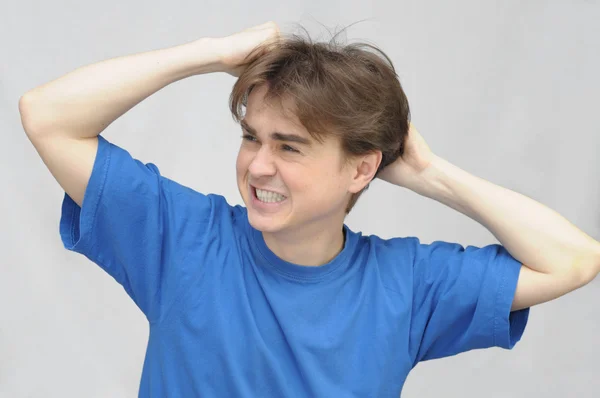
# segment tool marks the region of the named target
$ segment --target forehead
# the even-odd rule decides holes
[[[341,142],[339,138],[330,134],[322,134],[314,135],[310,133],[297,117],[295,103],[288,96],[281,99],[266,99],[267,85],[263,84],[254,88],[248,97],[245,116],[241,125],[251,127],[255,134],[262,133],[268,134],[273,138],[273,132],[281,133],[284,135],[294,135],[299,136],[310,142],[310,147],[314,150],[339,150]]]
[[[266,120],[280,124],[292,126],[300,132],[304,132],[308,133],[297,117],[295,111],[295,105],[289,98],[285,98],[280,101],[276,99],[266,99],[267,88],[265,84],[253,89],[248,97],[246,109],[245,120],[250,123],[255,122],[262,122]]]

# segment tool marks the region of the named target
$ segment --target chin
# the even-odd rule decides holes
[[[270,217],[257,214],[251,208],[247,208],[248,214],[248,220],[250,225],[255,229],[262,232],[270,233],[274,233],[280,231],[285,228],[285,223],[278,219],[278,217]]]

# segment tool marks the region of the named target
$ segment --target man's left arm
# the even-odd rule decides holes
[[[522,309],[554,299],[583,286],[592,281],[600,272],[600,243],[583,232],[558,213],[526,196],[494,184],[470,174],[438,156],[433,155],[427,168],[420,174],[419,183],[411,188],[418,193],[438,201],[472,218],[487,228],[509,252],[512,256],[523,264],[520,275],[513,303],[512,310]]]
[[[522,266],[516,291],[511,310],[522,309],[554,299],[583,286],[592,281],[600,272],[600,243],[583,232],[559,214],[545,206],[525,196],[472,175],[434,154],[411,122],[403,155],[379,173],[378,178],[436,200],[472,218],[487,228]]]

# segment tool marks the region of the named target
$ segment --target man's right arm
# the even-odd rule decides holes
[[[19,109],[24,130],[51,173],[68,195],[80,206],[92,171],[98,144],[98,135],[115,120],[144,99],[173,82],[198,74],[222,71],[217,45],[217,39],[206,38],[178,46],[110,59],[79,68],[57,79],[28,91],[19,99]]]

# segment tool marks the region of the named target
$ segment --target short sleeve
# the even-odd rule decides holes
[[[187,264],[184,259],[192,249],[204,243],[214,217],[214,199],[192,190],[160,175],[159,169],[152,163],[145,164],[134,158],[125,150],[98,136],[98,147],[91,176],[80,208],[66,193],[63,200],[59,230],[64,248],[84,255],[103,269],[122,285],[128,294],[151,322],[157,320],[162,316],[176,296],[199,271],[197,265]]]
[[[451,356],[469,350],[492,347],[511,349],[520,339],[523,333],[528,319],[529,309],[510,312],[522,264],[511,256],[503,246],[496,244],[480,248],[472,246],[464,247],[458,244],[438,241],[431,244],[421,244],[416,240],[413,276],[413,313],[411,325],[411,341],[418,344],[415,348],[415,365],[420,361]]]

